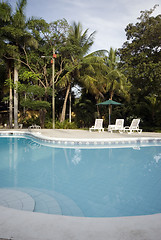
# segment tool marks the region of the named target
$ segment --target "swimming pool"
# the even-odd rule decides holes
[[[53,147],[52,143],[44,143],[40,140],[36,140],[28,136],[6,136],[0,138],[0,188],[13,189],[27,193],[34,199],[35,203],[34,211],[39,212],[44,212],[63,215],[94,217],[112,217],[144,215],[157,213],[161,213],[161,148],[160,143],[152,142],[142,144],[139,142],[129,145],[125,143],[116,147],[105,146],[96,149],[90,146],[86,147],[76,145],[64,147],[58,144]]]

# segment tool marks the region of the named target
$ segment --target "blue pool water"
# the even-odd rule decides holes
[[[130,147],[122,148],[105,148],[95,149],[48,147],[43,145],[28,138],[22,137],[18,138],[12,137],[0,137],[0,188],[8,188],[17,189],[29,193],[35,191],[37,197],[40,192],[55,199],[61,210],[61,215],[68,215],[92,217],[113,217],[143,215],[161,213],[161,146],[151,146],[135,148]],[[35,211],[41,211],[36,204]]]

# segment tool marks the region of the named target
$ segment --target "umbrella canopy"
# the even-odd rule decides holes
[[[122,104],[112,100],[106,100],[106,101],[96,104],[99,105],[120,105]]]
[[[110,106],[113,105],[120,105],[122,104],[112,100],[106,100],[106,101],[96,104],[99,105],[109,105],[109,126],[110,125],[111,111],[111,107]]]

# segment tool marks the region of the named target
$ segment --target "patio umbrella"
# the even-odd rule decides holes
[[[122,104],[112,100],[106,100],[106,101],[96,104],[99,105],[109,105],[109,124],[110,126],[111,112],[111,105],[120,105]]]

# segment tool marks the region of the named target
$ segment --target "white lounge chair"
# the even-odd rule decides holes
[[[128,132],[126,133],[130,134],[134,132],[141,133],[142,131],[142,129],[139,129],[139,127],[140,119],[133,119],[130,126],[125,126],[123,132]]]
[[[18,126],[20,130],[21,129],[23,128],[23,124],[19,124]]]
[[[89,131],[91,132],[93,130],[98,130],[99,132],[103,131],[104,133],[103,123],[103,119],[96,119],[95,121],[95,125],[90,128]]]
[[[120,131],[124,129],[124,119],[116,119],[116,121],[115,125],[108,125],[108,131],[112,133],[114,131]]]
[[[29,125],[28,129],[40,129],[42,128],[38,125],[35,124],[30,126]]]

